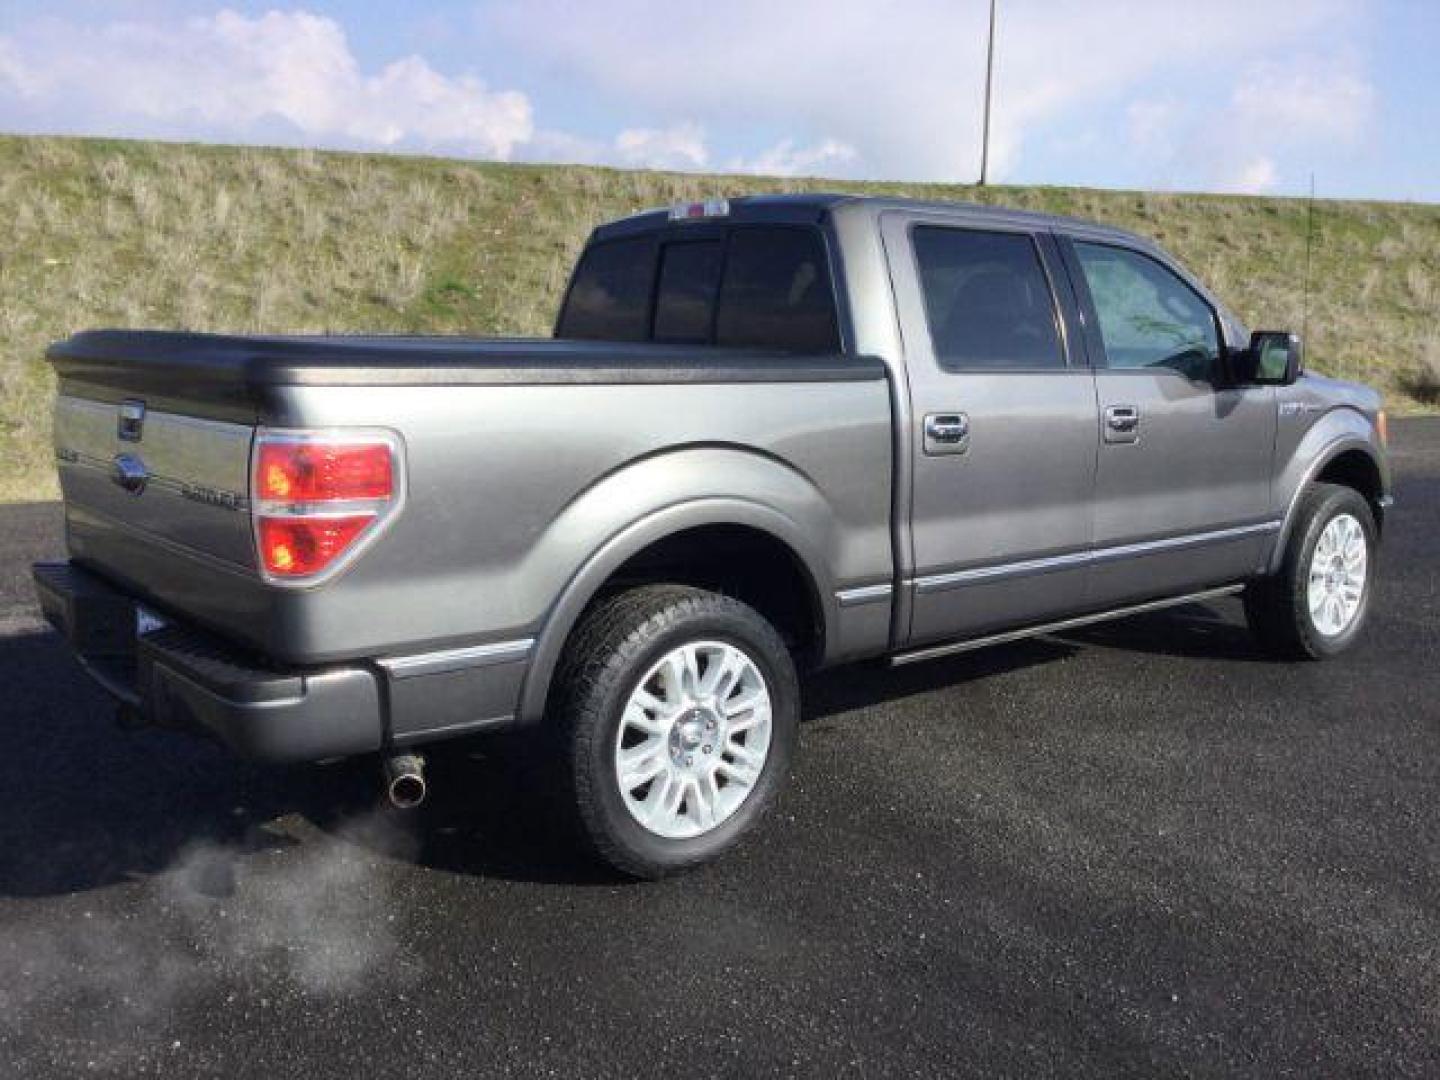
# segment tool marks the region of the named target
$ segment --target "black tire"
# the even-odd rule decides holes
[[[1362,632],[1370,606],[1376,567],[1377,534],[1373,513],[1366,499],[1352,488],[1330,484],[1316,484],[1304,493],[1277,573],[1249,584],[1243,597],[1248,624],[1255,639],[1266,650],[1285,659],[1326,659],[1348,650]],[[1348,514],[1360,522],[1367,550],[1367,570],[1358,609],[1348,625],[1338,634],[1326,634],[1317,627],[1308,602],[1308,578],[1314,551],[1326,526],[1340,514]]]
[[[793,660],[775,628],[752,608],[732,598],[686,586],[663,584],[639,587],[602,599],[586,614],[572,636],[556,676],[554,707],[548,720],[553,750],[581,842],[599,859],[627,875],[653,880],[709,862],[735,846],[769,809],[788,776],[799,727],[799,689]],[[700,836],[672,839],[649,831],[627,808],[615,773],[614,754],[622,712],[637,684],[666,654],[687,642],[720,641],[741,650],[759,669],[771,699],[771,736],[766,760],[750,792],[730,816]]]

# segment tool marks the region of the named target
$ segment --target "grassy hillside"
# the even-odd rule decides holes
[[[783,190],[838,189],[993,202],[1111,221],[1159,239],[1215,287],[1252,326],[1300,328],[1306,205],[1290,200],[1006,187],[986,189],[662,174],[575,167],[528,167],[413,158],[129,142],[0,137],[0,499],[51,497],[47,411],[54,384],[41,356],[45,343],[78,329],[105,325],[256,331],[353,330],[546,334],[571,261],[592,224],[636,209],[706,195]],[[1398,412],[1435,408],[1440,355],[1440,206],[1345,202],[1319,202],[1308,345],[1313,368],[1379,385]]]

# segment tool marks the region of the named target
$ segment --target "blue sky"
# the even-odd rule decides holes
[[[270,143],[446,154],[468,157],[902,180],[970,181],[977,173],[987,0],[668,0],[422,0],[388,5],[360,0],[213,4],[190,0],[0,0],[0,130]],[[1440,201],[1440,0],[1001,0],[992,178],[1004,182],[1301,194],[1313,171],[1321,195]]]

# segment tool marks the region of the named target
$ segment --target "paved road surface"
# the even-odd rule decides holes
[[[363,768],[268,770],[237,766],[206,746],[167,734],[124,734],[28,605],[25,565],[61,548],[53,505],[0,510],[0,715],[0,1074],[30,1077],[92,1073],[324,1078],[388,1075],[884,1075],[1440,1075],[1440,582],[1440,422],[1396,424],[1398,497],[1371,634],[1356,654],[1330,665],[1276,665],[1253,653],[1232,602],[1186,610],[904,670],[835,672],[812,683],[794,790],[756,840],[722,865],[663,884],[624,884],[578,866],[539,820],[544,795],[521,777],[511,756],[482,749],[436,769],[437,798],[412,819],[373,812],[374,778]]]

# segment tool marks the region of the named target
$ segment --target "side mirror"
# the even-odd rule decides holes
[[[1235,374],[1240,384],[1286,386],[1294,383],[1303,370],[1303,348],[1299,336],[1285,331],[1255,331],[1251,336],[1248,348],[1235,354]]]

